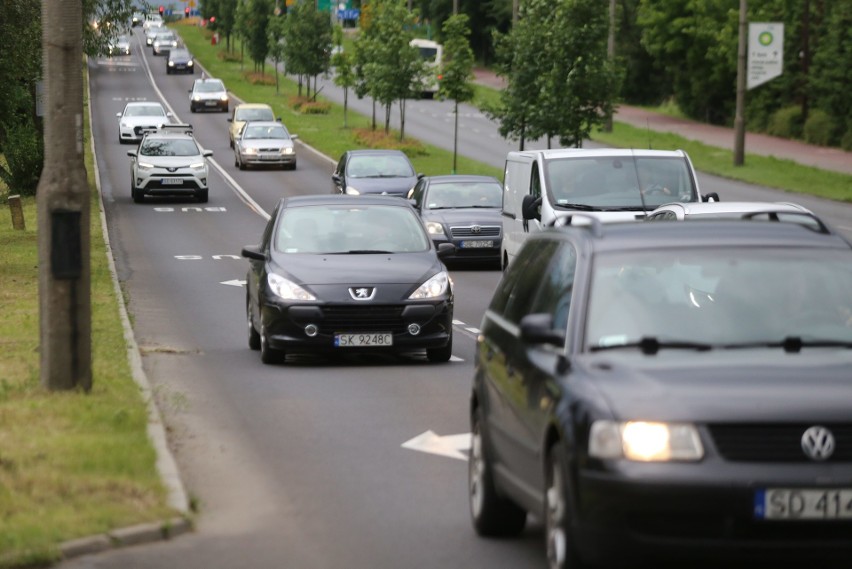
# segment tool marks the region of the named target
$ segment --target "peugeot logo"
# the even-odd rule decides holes
[[[835,440],[833,435],[829,429],[821,426],[812,426],[806,430],[802,436],[801,443],[802,448],[806,456],[815,461],[823,461],[829,458],[833,453],[835,449]]]
[[[482,229],[481,226],[477,225],[473,225],[472,227],[471,225],[471,233],[476,234],[477,234],[481,233]]]
[[[375,295],[376,290],[375,287],[350,287],[349,292],[351,296],[354,300],[371,300]]]

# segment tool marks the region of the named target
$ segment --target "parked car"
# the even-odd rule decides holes
[[[453,248],[449,245],[436,250],[409,202],[396,198],[368,196],[363,197],[326,195],[283,198],[278,204],[269,221],[260,244],[244,248],[241,253],[249,259],[246,305],[249,348],[260,350],[263,363],[281,363],[289,352],[337,352],[370,351],[403,352],[424,351],[431,362],[447,362],[452,355],[453,325],[453,291],[448,272],[439,257]]]
[[[248,103],[236,104],[233,110],[232,116],[227,119],[229,123],[229,146],[234,149],[234,143],[237,136],[246,121],[276,121],[273,110],[268,104]]]
[[[699,202],[706,198],[718,200],[717,194],[702,195],[699,190],[697,178],[689,157],[682,151],[619,149],[556,149],[509,152],[505,163],[503,215],[504,236],[501,255],[504,267],[510,264],[525,239],[552,224],[560,217],[569,216],[574,212],[588,212],[605,222],[641,220],[648,211],[668,202]]]
[[[171,122],[171,113],[166,111],[160,102],[135,101],[126,104],[123,111],[115,115],[119,118],[119,134],[118,139],[120,143],[141,141],[146,129],[154,129]]]
[[[407,156],[400,150],[367,149],[345,151],[332,174],[332,193],[351,195],[388,195],[400,197],[406,197],[422,174],[416,174],[413,166]]]
[[[194,80],[192,88],[189,90],[190,110],[194,113],[201,109],[216,109],[222,112],[227,112],[229,107],[229,96],[224,84],[220,79],[210,78],[203,78]]]
[[[131,160],[131,195],[134,202],[141,203],[147,195],[160,196],[189,195],[195,197],[198,202],[204,203],[208,202],[208,175],[209,171],[206,159],[214,153],[208,150],[202,150],[194,138],[191,125],[183,124],[172,124],[146,132],[138,149],[127,153]]]
[[[852,511],[852,244],[823,224],[820,231],[797,223],[720,220],[686,223],[604,223],[592,217],[587,225],[552,229],[529,236],[501,281],[484,316],[477,345],[471,402],[472,448],[469,466],[470,509],[474,528],[483,536],[515,535],[524,528],[528,512],[544,522],[549,567],[564,568],[583,562],[621,567],[646,562],[674,561],[684,567],[708,560],[725,567],[733,563],[801,560],[798,566],[823,566],[828,559],[847,564],[852,548],[849,533]]]
[[[461,175],[422,177],[407,195],[420,215],[431,237],[436,244],[451,243],[455,246],[455,255],[446,257],[444,261],[486,262],[500,266],[500,245],[502,237],[501,207],[503,190],[499,180],[489,176]]]
[[[279,122],[275,121],[251,121],[245,123],[238,137],[234,148],[235,156],[235,166],[242,170],[250,166],[277,166],[295,170],[297,166],[297,157],[293,141],[299,136],[291,133]]]
[[[152,46],[152,52],[154,56],[163,55],[168,55],[171,49],[178,47],[178,40],[176,34],[168,30],[158,32],[155,36],[151,44]]]
[[[195,65],[193,57],[187,49],[183,48],[174,48],[169,51],[166,67],[167,74],[180,73],[184,73],[193,74],[195,71]]]
[[[124,35],[119,35],[108,43],[108,53],[110,56],[117,55],[130,55],[130,42],[128,37]]]

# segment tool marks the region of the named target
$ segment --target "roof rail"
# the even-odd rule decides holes
[[[583,212],[578,212],[565,215],[558,216],[550,225],[555,228],[559,228],[573,225],[573,219],[575,217],[589,220],[589,224],[580,224],[577,226],[590,226],[592,234],[596,237],[603,237],[603,224],[599,217]]]
[[[804,218],[802,222],[792,220],[788,220],[799,224],[823,234],[833,234],[834,232],[817,216],[810,212],[804,211],[795,211],[773,210],[766,210],[749,212],[742,215],[742,219],[748,220],[752,220],[764,215],[768,221],[777,222],[785,221],[791,217],[795,217]],[[807,223],[811,221],[814,223]]]

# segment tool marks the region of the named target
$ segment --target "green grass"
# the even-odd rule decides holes
[[[86,142],[86,163],[91,189],[91,270],[93,386],[91,392],[48,392],[39,384],[39,335],[37,223],[35,198],[23,198],[26,230],[12,230],[9,214],[0,215],[0,318],[0,567],[18,567],[55,560],[58,554],[57,545],[63,541],[145,522],[164,520],[175,515],[166,504],[166,493],[155,467],[156,455],[147,437],[147,409],[131,376],[118,306],[108,266],[92,172],[92,159]],[[0,187],[0,204],[6,205],[7,188]],[[85,137],[90,137],[87,120]]]

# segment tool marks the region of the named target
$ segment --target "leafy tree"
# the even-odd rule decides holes
[[[852,58],[852,0],[837,0],[825,5],[829,8],[824,27],[825,33],[820,35],[819,48],[815,54],[811,74],[811,81],[814,106],[828,113],[837,127],[833,134],[833,142],[840,142],[843,136],[848,141],[852,140],[852,99],[849,95],[849,85],[852,85],[852,68],[849,64]]]
[[[232,50],[231,38],[234,33],[234,29],[236,22],[237,0],[205,0],[202,4],[202,13],[206,18],[215,17],[216,21],[211,27],[217,31],[221,31],[221,35],[224,36],[226,49],[228,51]]]
[[[332,54],[331,64],[335,69],[333,80],[336,85],[343,88],[344,96],[344,128],[348,128],[348,90],[356,85],[357,80],[354,63],[354,57],[347,51],[343,51],[343,32],[341,26],[335,26],[333,31],[334,39],[334,44],[337,48],[336,53]]]
[[[279,94],[279,79],[278,66],[284,59],[285,46],[284,41],[285,22],[286,18],[282,16],[275,16],[269,19],[267,30],[267,36],[269,55],[273,60],[275,66],[276,94]]]
[[[442,79],[439,84],[438,98],[454,101],[454,124],[453,173],[457,172],[458,106],[460,102],[467,102],[473,98],[474,92],[471,82],[473,75],[473,52],[469,43],[470,30],[468,17],[464,14],[458,14],[446,19],[442,27],[443,49]]]
[[[324,13],[318,12],[314,3],[308,2],[297,4],[289,9],[286,19],[284,32],[285,40],[284,59],[288,72],[297,74],[299,78],[299,93],[301,97],[302,76],[315,77],[329,69],[330,61],[330,55],[328,47],[332,40],[332,31],[330,21]],[[310,84],[306,95],[310,96]]]
[[[247,28],[245,32],[250,56],[255,65],[255,70],[265,71],[265,64],[269,51],[269,46],[267,28],[273,8],[272,0],[247,0],[246,5],[247,16],[246,21]]]

